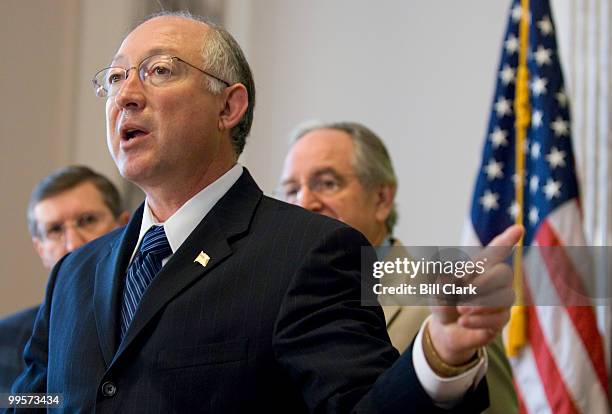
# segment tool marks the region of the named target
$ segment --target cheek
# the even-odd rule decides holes
[[[90,241],[97,238],[102,236],[119,226],[115,222],[111,222],[101,227],[99,231],[91,237],[89,241]]]
[[[108,100],[106,107],[106,137],[107,143],[109,150],[112,150],[113,144],[113,139],[115,135],[114,133],[116,129],[118,111],[113,108]]]
[[[45,250],[44,254],[45,262],[50,266],[54,265],[59,259],[64,256],[67,252],[64,248],[58,245],[56,246],[50,247],[46,249]]]
[[[114,108],[113,102],[109,99],[108,99],[105,106],[106,110],[105,115],[106,113],[106,124],[110,132],[110,127],[114,125],[116,120],[118,111]]]
[[[341,221],[346,221],[346,217],[350,217],[350,204],[347,205],[347,201],[342,198],[336,198],[334,199],[322,201],[322,213],[330,217],[337,219]]]
[[[371,207],[364,198],[353,194],[348,194],[343,197],[336,199],[330,207],[333,209],[339,219],[348,223],[354,226],[358,226],[363,221],[372,215]]]

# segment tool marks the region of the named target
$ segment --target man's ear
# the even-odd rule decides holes
[[[225,99],[224,107],[222,109],[219,115],[219,122],[218,126],[220,130],[229,130],[239,123],[248,107],[248,93],[244,85],[237,83],[226,88],[223,92]]]
[[[376,195],[377,201],[375,219],[380,222],[385,222],[390,214],[392,209],[395,197],[396,191],[396,186],[392,185],[382,185],[376,190]]]

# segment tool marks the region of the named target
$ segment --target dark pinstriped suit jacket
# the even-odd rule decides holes
[[[122,343],[118,338],[118,314],[125,271],[138,236],[142,213],[141,206],[125,229],[113,232],[68,255],[52,272],[44,307],[36,324],[34,337],[25,351],[29,369],[13,390],[64,392],[66,412],[130,413],[204,412],[208,413],[397,412],[431,413],[437,411],[416,379],[410,351],[398,360],[398,352],[390,345],[380,308],[360,306],[360,246],[368,244],[361,234],[341,223],[264,196],[246,170],[238,181],[208,214],[151,283]],[[467,397],[457,412],[477,412],[487,401],[485,384]],[[193,260],[202,250],[212,258],[205,268]],[[103,384],[113,382],[115,395],[105,397]]]
[[[24,369],[23,356],[23,350],[31,335],[35,319],[38,312],[39,306],[35,306],[21,311],[0,320],[0,393],[7,393],[10,389],[12,384],[17,377]]]

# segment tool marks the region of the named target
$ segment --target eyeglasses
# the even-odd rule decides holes
[[[41,237],[42,239],[56,243],[60,243],[65,241],[67,229],[71,227],[82,235],[90,236],[98,232],[109,217],[108,213],[98,212],[100,213],[88,212],[80,215],[74,219],[63,222],[55,222],[44,225],[42,231],[40,231]]]
[[[342,177],[327,171],[326,173],[318,174],[313,176],[308,179],[304,186],[311,192],[320,197],[326,197],[333,196],[345,187],[353,176],[349,177]],[[302,196],[303,188],[301,184],[294,182],[289,182],[282,185],[277,194],[281,199],[289,203],[295,204]]]
[[[184,78],[186,74],[185,68],[178,63],[181,63],[195,69],[229,87],[229,83],[191,64],[176,56],[164,55],[154,55],[146,58],[136,67],[125,68],[121,67],[111,67],[105,68],[97,72],[92,80],[96,95],[102,98],[115,96],[127,78],[129,72],[133,69],[137,69],[140,80],[145,84],[149,84],[157,87]]]

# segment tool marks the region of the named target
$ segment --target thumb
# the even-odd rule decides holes
[[[504,260],[508,257],[511,252],[513,247],[520,241],[524,234],[524,229],[522,225],[515,224],[506,229],[505,231],[495,237],[478,256],[488,258],[488,266],[491,266]]]

